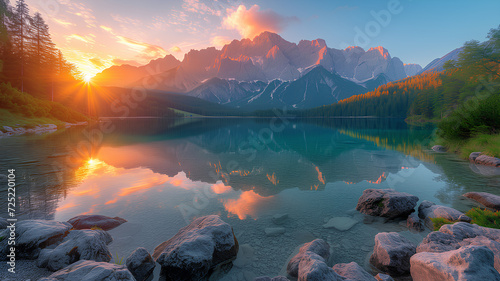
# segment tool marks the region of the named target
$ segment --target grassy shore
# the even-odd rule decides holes
[[[38,125],[51,124],[57,125],[59,127],[64,126],[65,122],[54,118],[48,117],[27,117],[23,115],[19,114],[12,113],[5,109],[0,109],[0,131],[3,126],[8,126],[14,128],[22,127],[23,128],[32,128]]]
[[[454,141],[439,139],[435,142],[438,144],[441,144],[447,147],[449,151],[455,152],[459,154],[461,158],[468,159],[471,152],[481,152],[487,155],[500,158],[500,134],[493,135],[485,134],[480,134],[463,141]]]

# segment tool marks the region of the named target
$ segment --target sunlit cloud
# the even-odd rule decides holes
[[[138,62],[134,60],[126,60],[115,58],[117,59],[113,59],[112,62],[115,65],[123,65],[125,64],[133,66],[138,66],[142,65]]]
[[[261,33],[267,31],[279,33],[290,23],[299,21],[298,17],[286,17],[278,14],[271,10],[260,10],[259,5],[254,5],[248,10],[245,5],[240,5],[236,10],[232,9],[228,9],[227,12],[228,16],[224,18],[223,23],[224,27],[228,29],[235,29],[245,38],[252,38]]]
[[[137,41],[133,39],[121,36],[117,36],[118,40],[118,44],[119,43],[123,44],[129,47],[130,49],[140,53],[139,57],[145,59],[153,59],[166,56],[169,53],[163,49],[163,48],[159,46]]]
[[[229,37],[225,36],[216,36],[211,39],[211,45],[217,48],[221,48],[225,45],[230,43],[232,41]]]
[[[57,23],[66,27],[71,26],[75,26],[75,24],[64,20],[55,18],[51,18],[53,21]]]
[[[214,184],[211,186],[211,190],[216,194],[222,194],[230,192],[232,189],[232,187],[226,185],[221,181]]]
[[[123,16],[116,14],[112,14],[111,17],[116,21],[122,24],[138,26],[140,26],[143,24],[141,20],[135,19],[128,17]]]
[[[89,59],[89,61],[95,65],[97,67],[103,67],[105,66],[103,61],[100,59],[96,57],[94,58]]]
[[[263,209],[264,206],[272,200],[273,196],[267,197],[263,197],[256,193],[252,190],[248,191],[244,191],[238,199],[222,199],[225,209],[231,214],[238,216],[238,218],[242,220],[252,216],[253,220],[258,218],[258,211]]]
[[[178,53],[182,52],[181,48],[177,46],[175,46],[171,48],[170,49],[171,52]]]
[[[210,7],[202,1],[198,0],[184,0],[184,2],[182,6],[186,11],[203,14],[208,14],[217,16],[221,16],[222,12],[216,7]],[[206,3],[208,3],[212,5],[217,3],[217,1],[210,1]]]
[[[112,28],[107,26],[101,25],[100,28],[108,32],[112,33],[113,29]]]
[[[90,36],[82,36],[77,34],[73,34],[69,36],[68,35],[68,39],[74,39],[87,43],[93,43],[95,42],[93,38]]]

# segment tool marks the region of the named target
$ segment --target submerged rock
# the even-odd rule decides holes
[[[367,272],[360,266],[355,262],[350,262],[352,263],[343,263],[334,265],[333,268],[334,271],[341,276],[349,280],[364,281],[376,281],[376,280],[372,275]]]
[[[76,229],[90,229],[94,227],[97,227],[107,231],[117,227],[123,223],[127,222],[125,219],[118,217],[111,218],[106,216],[98,215],[81,215],[71,218],[68,222]]]
[[[370,258],[370,263],[384,272],[393,275],[403,275],[410,272],[410,257],[416,253],[416,245],[414,244],[406,238],[395,232],[391,232],[389,233],[378,233],[375,237],[375,244],[373,253]]]
[[[446,147],[445,147],[441,145],[436,145],[432,147],[432,150],[436,152],[443,153],[447,151]]]
[[[293,257],[289,262],[287,266],[287,272],[290,276],[294,277],[298,277],[299,267],[301,260],[305,257],[308,252],[315,254],[321,258],[323,262],[329,259],[330,255],[330,247],[328,243],[321,239],[316,239],[308,243],[305,243],[300,249],[298,254]]]
[[[273,214],[272,220],[274,224],[281,225],[285,223],[289,216],[288,214],[275,214],[274,216]]]
[[[81,260],[62,269],[45,278],[40,279],[39,281],[115,281],[135,281],[133,275],[129,272],[125,266],[113,264],[106,262],[98,262],[85,260]]]
[[[16,259],[36,259],[42,249],[57,242],[61,241],[71,228],[69,223],[50,220],[24,220],[16,223]],[[0,259],[5,261],[8,249],[8,239],[3,239],[0,243]],[[0,232],[0,237],[9,237],[10,233],[10,229],[6,229]]]
[[[284,234],[286,231],[287,230],[283,227],[273,227],[269,228],[266,228],[265,231],[266,235],[272,237],[278,236]]]
[[[71,264],[80,260],[91,260],[99,262],[109,262],[111,259],[111,254],[106,245],[112,242],[112,237],[106,232],[102,230],[72,230],[55,249],[46,249],[42,250],[37,261],[38,267],[43,267],[53,271],[59,270]]]
[[[396,191],[392,189],[367,189],[363,191],[363,195],[359,199],[356,208],[360,212],[368,215],[385,217],[390,218],[405,217],[412,213],[419,199],[418,197],[410,194]]]
[[[235,259],[237,255],[239,247],[231,226],[223,221],[216,215],[211,215],[198,218],[190,224],[182,229],[173,237],[167,241],[160,244],[154,249],[153,258],[162,266],[162,273],[167,279],[176,280],[198,280],[206,277],[211,270],[221,265],[229,263]]]
[[[431,218],[443,218],[452,221],[457,221],[460,219],[464,220],[468,218],[464,218],[465,214],[453,208],[440,205],[436,205],[435,203],[425,200],[419,205],[418,211],[418,216],[423,219],[425,223],[429,228],[433,229],[434,227],[433,223]]]
[[[346,231],[350,229],[356,224],[358,223],[358,221],[353,219],[350,217],[335,217],[331,219],[322,227],[327,229],[332,228],[334,228],[341,231]]]
[[[476,157],[474,161],[476,164],[487,165],[487,166],[500,167],[500,158],[493,157],[485,155],[481,155],[477,157]]]
[[[494,267],[494,258],[493,254],[488,248],[480,246],[466,246],[456,250],[439,253],[422,252],[415,254],[411,259],[411,275],[414,281],[436,281],[469,280],[500,280],[500,275]]]
[[[155,261],[153,259],[149,253],[145,248],[139,247],[131,253],[131,254],[126,260],[126,265],[129,271],[133,274],[134,278],[138,281],[144,281],[148,279],[151,275],[156,265]]]
[[[323,258],[317,254],[310,251],[305,252],[300,261],[298,268],[298,281],[340,281],[345,279],[338,275],[333,269],[328,266]]]
[[[477,202],[488,208],[494,209],[496,210],[500,210],[500,196],[484,192],[469,192],[462,195],[467,198],[468,198]]]

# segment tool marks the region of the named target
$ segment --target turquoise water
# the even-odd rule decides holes
[[[125,218],[128,222],[110,231],[114,239],[110,249],[114,256],[125,257],[140,245],[152,252],[155,246],[171,237],[194,217],[217,213],[232,226],[240,244],[240,253],[229,273],[213,275],[213,280],[251,280],[258,276],[283,274],[288,260],[302,243],[318,238],[325,239],[332,247],[331,264],[354,261],[372,271],[367,261],[373,247],[373,238],[378,232],[398,231],[418,244],[428,232],[410,233],[402,222],[368,219],[354,210],[359,197],[366,188],[391,188],[416,195],[421,199],[467,211],[473,204],[461,198],[461,194],[470,191],[485,191],[500,195],[500,177],[495,170],[471,165],[452,154],[438,154],[429,150],[433,128],[408,127],[402,120],[374,119],[282,120],[276,119],[145,119],[111,120],[86,128],[73,128],[51,134],[13,137],[0,139],[1,174],[7,174],[6,169],[15,168],[18,179],[19,218],[40,218],[64,221],[79,214],[92,213]],[[348,217],[358,222],[347,231],[322,227],[328,220],[335,217]],[[282,226],[286,231],[276,236],[267,236],[265,229]],[[275,225],[272,220],[274,214],[289,214],[283,225]],[[0,216],[4,217],[5,202],[0,202]]]

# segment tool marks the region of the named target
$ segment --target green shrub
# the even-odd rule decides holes
[[[453,224],[457,221],[451,221],[447,219],[438,217],[439,218],[431,218],[432,223],[433,221],[434,231],[438,231],[441,227],[442,225],[447,224]]]
[[[465,214],[468,216],[473,220],[471,222],[484,227],[500,229],[500,211],[495,211],[495,212],[485,209],[478,208],[474,208],[470,210]]]

